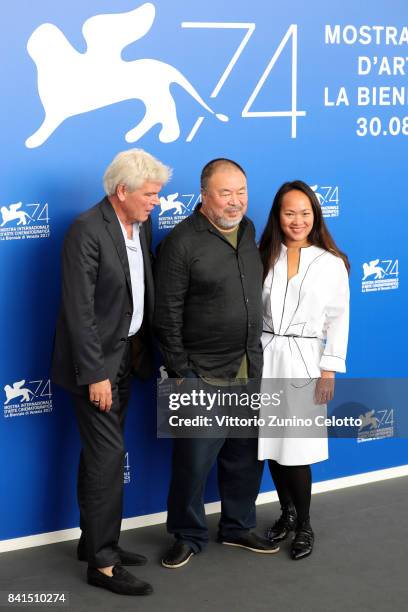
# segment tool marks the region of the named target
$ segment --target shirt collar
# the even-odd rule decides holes
[[[124,225],[121,221],[117,215],[116,216],[119,222],[125,241],[134,239],[135,235],[139,234],[141,225],[143,225],[139,222],[136,222],[132,224],[132,239],[129,239]]]
[[[200,212],[201,205],[201,201],[194,210],[193,214],[191,216],[196,231],[216,230],[215,226],[209,221],[205,215]],[[247,219],[245,215],[241,221],[239,225],[239,229],[245,228],[247,224]]]

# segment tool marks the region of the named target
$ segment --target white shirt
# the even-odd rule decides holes
[[[128,259],[131,280],[133,304],[133,312],[128,336],[135,335],[140,328],[142,323],[144,310],[144,296],[145,290],[143,257],[140,240],[140,228],[141,224],[137,223],[132,224],[132,239],[128,238],[126,229],[118,217],[124,237]]]

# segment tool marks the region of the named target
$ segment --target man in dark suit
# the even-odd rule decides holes
[[[71,393],[78,421],[82,445],[78,478],[78,496],[82,534],[78,546],[78,559],[88,561],[88,583],[116,592],[131,595],[144,595],[152,592],[152,587],[126,571],[122,565],[143,565],[146,557],[122,550],[118,545],[122,515],[124,446],[123,432],[126,409],[130,392],[132,370],[143,378],[153,372],[149,344],[154,295],[150,248],[151,236],[150,213],[159,202],[158,193],[170,177],[171,170],[143,150],[133,149],[118,154],[107,169],[104,176],[105,199],[78,217],[71,226],[65,238],[62,257],[62,304],[57,326],[52,368],[52,380]]]

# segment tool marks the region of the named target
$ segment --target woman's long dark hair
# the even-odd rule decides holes
[[[296,179],[295,181],[287,182],[282,185],[275,196],[266,226],[261,237],[259,248],[263,266],[263,278],[265,279],[270,269],[276,262],[280,254],[281,244],[285,238],[280,225],[280,213],[282,200],[284,195],[293,190],[297,190],[303,192],[308,198],[311,204],[313,212],[314,220],[312,229],[308,237],[308,241],[312,244],[326,250],[339,257],[343,260],[349,273],[350,265],[347,257],[343,252],[339,250],[332,237],[324,221],[319,201],[314,191],[305,182]]]

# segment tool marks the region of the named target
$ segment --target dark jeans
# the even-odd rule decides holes
[[[257,439],[228,438],[200,438],[189,439],[183,438],[175,439],[173,449],[172,475],[168,499],[168,508],[167,529],[178,539],[188,542],[196,553],[202,550],[208,541],[208,532],[203,497],[206,481],[210,470],[217,459],[218,467],[218,481],[221,500],[221,518],[219,524],[219,539],[238,537],[255,526],[255,503],[258,493],[264,463],[257,460]]]
[[[78,500],[80,511],[80,527],[82,531],[82,542],[86,547],[89,565],[93,567],[105,567],[113,565],[120,561],[116,548],[119,540],[122,516],[123,491],[124,449],[123,433],[126,410],[131,388],[130,365],[130,345],[127,341],[124,354],[116,380],[112,385],[112,406],[109,412],[102,412],[86,398],[78,395],[72,396],[76,412],[82,444],[78,475]]]

